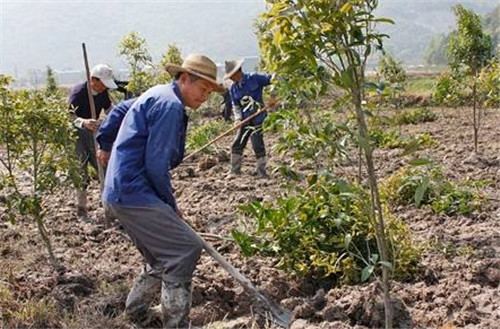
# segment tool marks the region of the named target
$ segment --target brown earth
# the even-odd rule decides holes
[[[448,178],[459,181],[468,177],[474,180],[487,180],[491,183],[483,191],[486,196],[482,209],[469,216],[450,216],[436,214],[426,208],[402,207],[395,210],[396,215],[405,220],[411,229],[413,242],[427,244],[416,277],[408,282],[393,282],[392,289],[395,313],[394,326],[400,328],[500,328],[500,283],[499,168],[497,158],[500,154],[500,112],[491,110],[486,113],[479,143],[480,156],[472,156],[472,131],[468,110],[434,110],[440,117],[435,122],[403,127],[403,133],[428,132],[438,141],[437,145],[420,153],[431,157],[444,168]],[[4,220],[0,224],[0,288],[6,287],[14,294],[10,299],[0,293],[1,327],[94,327],[133,328],[142,325],[130,323],[122,314],[128,289],[141,267],[141,257],[117,222],[113,228],[106,229],[98,223],[103,217],[97,184],[93,184],[90,193],[90,222],[77,220],[74,209],[75,192],[69,191],[58,194],[46,204],[50,212],[46,221],[55,247],[55,253],[67,268],[66,274],[58,279],[48,264],[45,250],[34,225],[26,220],[13,225]],[[279,174],[272,174],[269,180],[257,180],[252,175],[255,160],[247,146],[242,177],[227,177],[228,165],[227,156],[192,161],[176,170],[173,181],[178,202],[187,221],[209,241],[223,256],[269,296],[294,313],[293,329],[334,328],[383,328],[383,307],[379,285],[375,282],[342,288],[322,289],[319,284],[292,278],[276,267],[274,260],[258,257],[244,258],[235,244],[226,238],[232,228],[248,225],[250,220],[237,212],[238,206],[254,200],[274,200],[281,192]],[[195,273],[191,318],[194,325],[210,328],[272,328],[264,319],[255,315],[256,305],[248,294],[212,259],[204,252]],[[408,159],[399,157],[401,149],[376,151],[376,165],[380,177],[386,177],[406,163]],[[42,302],[55,316],[39,316],[37,323],[28,315],[12,316],[14,310]],[[266,136],[270,157],[270,169],[278,162],[287,162],[272,152],[271,145],[277,136]],[[227,150],[232,137],[228,137],[219,145]],[[141,326],[158,326],[154,321]],[[357,171],[355,165],[345,171]]]

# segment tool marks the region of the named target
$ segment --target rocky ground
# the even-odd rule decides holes
[[[432,110],[439,115],[438,120],[424,124],[403,126],[403,133],[428,132],[439,142],[430,149],[422,151],[444,167],[446,176],[457,181],[470,177],[474,180],[486,180],[490,182],[484,189],[485,197],[481,210],[467,217],[439,215],[426,208],[404,207],[396,208],[396,215],[405,220],[412,232],[411,240],[426,246],[416,277],[407,282],[393,282],[392,292],[395,309],[394,328],[500,328],[500,185],[498,157],[500,153],[500,112],[489,110],[485,116],[479,143],[480,156],[472,156],[472,129],[468,115],[469,109]],[[122,314],[128,289],[141,267],[141,257],[118,224],[108,229],[100,224],[104,212],[99,206],[98,186],[93,184],[90,191],[90,221],[76,219],[73,191],[65,191],[53,197],[46,205],[50,211],[46,222],[55,247],[55,253],[68,270],[63,277],[57,277],[48,264],[45,249],[34,224],[26,220],[13,225],[4,220],[0,224],[0,320],[0,327],[38,327],[93,328],[100,327],[129,328],[158,326],[157,321],[144,324],[131,323]],[[251,149],[247,147],[242,176],[227,178],[229,163],[222,157],[211,164],[199,159],[185,164],[174,173],[174,184],[178,201],[187,221],[232,264],[270,297],[292,312],[294,317],[292,328],[383,328],[383,307],[379,285],[375,282],[354,286],[323,290],[313,283],[292,278],[276,267],[273,260],[259,257],[243,258],[239,249],[228,237],[231,229],[249,222],[238,211],[238,206],[254,200],[272,200],[281,193],[279,174],[272,174],[269,180],[257,180],[252,176],[254,161]],[[265,318],[257,315],[259,307],[236,281],[229,276],[208,254],[204,253],[195,274],[191,318],[193,325],[209,328],[272,328]],[[381,178],[393,173],[405,163],[399,156],[401,149],[376,151],[377,170]],[[276,136],[268,136],[267,143],[270,150],[270,169],[278,162],[287,162],[272,152],[271,145]],[[220,149],[228,149],[232,137],[228,137],[219,144]]]

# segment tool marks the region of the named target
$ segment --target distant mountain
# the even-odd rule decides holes
[[[460,1],[456,0],[438,1],[412,1],[404,2],[393,0],[382,1],[376,13],[379,16],[392,18],[396,23],[391,26],[386,26],[380,29],[392,37],[386,43],[387,50],[396,58],[407,64],[425,64],[424,55],[428,47],[433,36],[442,33],[447,34],[455,28],[455,17],[452,11],[454,5],[459,3],[481,15],[491,12],[499,2],[495,1]]]
[[[14,75],[18,81],[34,84],[43,82],[47,64],[56,72],[71,72],[72,80],[84,76],[81,43],[85,41],[89,54],[90,65],[102,62],[110,64],[118,72],[126,66],[117,53],[117,45],[127,32],[136,31],[147,40],[153,59],[158,60],[168,44],[175,43],[184,53],[199,52],[208,54],[220,63],[225,59],[243,56],[258,56],[258,47],[253,25],[257,16],[265,10],[265,1],[229,0],[135,1],[100,0],[86,2],[79,0],[37,1],[11,0],[0,3],[0,72]],[[459,2],[483,15],[492,10],[497,5],[497,0],[479,1],[427,0],[423,1],[413,0],[404,1],[394,0],[381,0],[377,15],[394,19],[396,25],[381,28],[392,37],[385,44],[394,57],[406,64],[423,64],[423,55],[433,35],[450,31],[454,25],[454,16],[450,7]]]

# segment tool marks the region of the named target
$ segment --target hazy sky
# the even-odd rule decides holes
[[[98,63],[108,63],[117,71],[125,67],[124,60],[117,54],[120,41],[129,31],[136,31],[148,42],[148,49],[156,62],[169,44],[175,43],[185,55],[192,52],[205,53],[218,62],[230,58],[258,55],[258,49],[253,24],[257,16],[265,10],[265,0],[146,0],[142,1],[110,0],[0,0],[0,72],[20,77],[25,76],[34,70],[45,72],[47,65],[56,70],[84,70],[81,44],[85,41],[91,66]],[[381,15],[393,18],[397,22],[388,32],[392,37],[387,43],[389,48],[398,51],[403,60],[415,55],[420,56],[433,34],[449,31],[455,21],[450,6],[458,2],[475,7],[483,14],[498,4],[498,0],[469,1],[451,0],[380,0]]]
[[[147,40],[148,48],[155,59],[159,59],[168,44],[175,43],[185,54],[193,52],[205,53],[220,62],[225,58],[257,54],[257,42],[252,27],[253,21],[264,8],[264,1],[257,0],[249,1],[210,0],[154,1],[115,1],[111,0],[91,1],[53,0],[22,1],[0,0],[0,69],[2,73],[17,74],[21,75],[31,69],[44,69],[48,65],[57,70],[84,68],[81,44],[85,42],[91,64],[101,62],[105,62],[117,68],[124,67],[124,61],[117,55],[118,44],[128,31],[136,31]]]

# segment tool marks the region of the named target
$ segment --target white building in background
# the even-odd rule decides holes
[[[36,70],[30,70],[26,76],[20,77],[14,77],[15,80],[13,84],[14,89],[33,89],[44,88],[47,80],[47,73],[46,69],[38,69]],[[57,85],[61,87],[70,87],[77,83],[82,82],[86,80],[86,72],[82,69],[61,69],[53,68],[53,70]],[[259,60],[259,56],[240,56],[242,57],[227,58],[227,60],[240,58],[244,58],[243,69],[246,72],[253,72],[258,71]],[[129,73],[128,69],[122,69],[115,69],[115,80],[125,81],[129,79]],[[218,78],[221,82],[224,75],[224,61],[217,63],[218,71]]]

